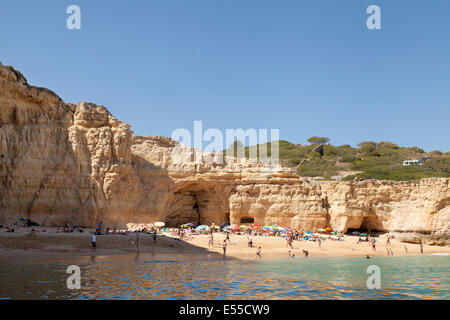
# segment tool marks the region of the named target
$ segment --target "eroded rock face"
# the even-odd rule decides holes
[[[300,230],[310,231],[329,226],[341,231],[361,228],[384,232],[390,232],[407,241],[416,242],[423,238],[427,243],[450,244],[450,196],[449,179],[427,179],[409,182],[376,181],[346,182],[318,182],[299,177],[287,167],[268,172],[263,165],[226,157],[223,165],[218,159],[224,156],[220,154],[203,154],[212,159],[211,164],[193,163],[193,151],[166,137],[150,137],[134,136],[129,125],[114,118],[105,107],[83,102],[76,105],[64,102],[50,90],[30,86],[15,72],[0,64],[0,222],[12,222],[23,216],[47,225],[61,225],[66,223],[93,226],[102,221],[107,225],[119,227],[131,222],[140,223],[164,221],[171,227],[188,222],[207,224],[228,221],[238,224],[252,220],[262,225],[289,225]],[[184,150],[184,157],[181,161],[176,150]]]

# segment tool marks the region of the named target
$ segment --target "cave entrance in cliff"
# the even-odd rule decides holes
[[[204,223],[202,215],[204,208],[206,200],[200,198],[198,192],[189,190],[182,190],[174,193],[174,199],[169,207],[169,213],[165,219],[166,225],[168,227],[173,227],[177,228],[184,224],[188,223],[192,223],[195,225],[200,225]]]
[[[346,233],[351,234],[352,232],[367,233],[372,235],[377,234],[383,233],[385,232],[381,226],[381,222],[379,221],[377,217],[364,217],[359,228],[348,228]]]
[[[230,224],[230,213],[225,213],[224,216],[224,221],[222,222],[225,222],[229,224]]]
[[[242,217],[240,220],[241,225],[242,224],[247,223],[254,223],[254,218],[250,217]]]

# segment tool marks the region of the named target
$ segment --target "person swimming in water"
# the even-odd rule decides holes
[[[307,250],[303,250],[304,256],[307,257],[309,256],[309,252]]]

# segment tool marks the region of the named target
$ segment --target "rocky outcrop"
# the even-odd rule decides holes
[[[343,231],[359,229],[392,233],[407,241],[416,242],[423,238],[427,243],[450,244],[450,196],[449,179],[439,178],[407,182],[375,181],[370,180],[355,182],[321,182],[299,177],[288,168],[269,170],[262,164],[226,157],[221,154],[203,154],[204,158],[213,159],[207,163],[194,161],[194,151],[166,137],[150,137],[134,136],[129,125],[116,119],[105,107],[83,102],[76,105],[64,102],[50,90],[29,86],[20,73],[0,65],[0,222],[11,222],[23,216],[47,225],[59,225],[67,223],[91,226],[101,221],[109,225],[121,226],[131,222],[144,223],[163,221],[173,226],[188,222],[201,223],[220,223],[224,221],[239,224],[243,221],[254,221],[262,225],[288,225],[303,230],[313,230],[327,226]]]

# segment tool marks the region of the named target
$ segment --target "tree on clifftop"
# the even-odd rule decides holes
[[[323,137],[313,136],[314,137],[310,137],[307,141],[311,143],[312,144],[324,144],[330,141],[331,140],[327,137]]]
[[[359,145],[361,151],[368,154],[369,153],[377,149],[377,144],[376,142],[368,141],[364,141],[358,144],[358,147]]]
[[[377,145],[377,143],[372,141],[364,141],[359,143],[356,145],[360,147],[360,148],[365,145],[369,144],[374,146],[375,148]]]

